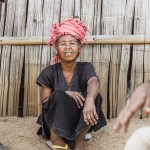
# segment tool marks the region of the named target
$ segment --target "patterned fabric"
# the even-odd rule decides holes
[[[89,31],[90,32],[87,27],[86,27],[84,23],[83,23],[78,19],[66,19],[60,23],[56,24],[53,24],[52,27],[50,34],[50,41],[49,39],[48,44],[53,44],[55,46],[57,39],[58,39],[63,35],[71,35],[80,40],[81,44],[82,43],[85,37],[86,33],[86,31]]]

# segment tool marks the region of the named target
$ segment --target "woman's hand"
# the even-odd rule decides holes
[[[96,110],[95,104],[93,99],[87,99],[84,106],[83,113],[84,121],[85,121],[87,125],[92,125],[97,124],[98,116]]]
[[[65,91],[67,94],[73,98],[74,98],[75,102],[76,101],[78,108],[82,107],[83,105],[83,101],[84,103],[85,99],[81,94],[81,93],[73,91]]]

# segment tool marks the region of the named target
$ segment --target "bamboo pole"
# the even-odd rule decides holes
[[[0,108],[1,116],[6,116],[8,112],[8,100],[9,86],[10,88],[9,84],[10,78],[9,80],[10,72],[10,62],[12,47],[8,45],[4,45],[6,46],[2,46],[1,52],[0,65],[0,96],[1,106]],[[8,36],[12,36],[12,32],[14,27],[15,9],[15,1],[7,0],[7,4],[6,11],[7,13],[2,12],[2,14],[4,14],[5,15],[1,17],[3,18],[6,14],[5,22],[2,27],[4,27],[3,29],[3,33],[5,33],[1,35]],[[2,29],[1,30],[2,32]]]
[[[3,75],[1,71],[0,72],[0,116],[4,115],[3,114],[3,106],[4,108],[3,103],[4,99],[3,94],[4,88],[5,86],[4,85],[3,78],[2,80]],[[4,23],[4,17],[6,12],[5,9],[6,7],[4,3],[1,7],[0,12],[1,12],[0,17],[0,36],[3,36],[3,29],[5,24]],[[0,63],[2,67],[1,68],[3,67],[3,63],[1,63],[3,58],[1,57],[4,56],[4,52],[2,52],[2,50],[3,46],[0,46]]]
[[[93,21],[95,16],[94,11],[94,3],[97,1],[93,0],[88,1],[86,0],[82,0],[81,3],[81,9],[80,16],[80,20],[87,25],[87,26],[91,31],[92,34],[94,34],[94,28],[93,24],[94,26]],[[93,59],[93,47],[90,45],[86,45],[82,51],[81,50],[80,57],[80,61],[83,62],[85,61],[90,62],[92,63]],[[86,9],[88,8],[89,5],[90,7],[90,9]]]
[[[38,110],[39,98],[38,94],[39,90],[36,84],[35,83],[37,77],[40,71],[41,61],[42,50],[42,46],[41,45],[37,45],[35,46],[31,45],[29,46],[25,46],[25,67],[24,94],[24,100],[23,115],[26,116],[37,116],[38,114]],[[28,3],[27,21],[26,36],[41,36],[43,33],[43,10],[43,0],[29,0]]]
[[[127,44],[123,44],[122,46],[120,60],[119,71],[118,88],[118,93],[117,110],[117,116],[125,105],[126,103],[126,101],[130,93],[130,86],[129,75],[128,73],[130,72],[129,66],[131,65],[130,60],[132,57],[131,53],[130,55],[131,45]],[[124,23],[123,28],[123,33],[126,34],[131,35],[132,33],[133,23],[132,25],[134,15],[135,1],[133,0],[129,0],[131,1],[127,1],[125,9]]]
[[[150,35],[93,35],[91,36],[86,36],[86,40],[82,43],[87,44],[150,44]],[[46,45],[48,41],[49,37],[50,36],[35,36],[33,37],[0,37],[0,45]]]
[[[136,87],[144,81],[144,66],[143,61],[144,63],[144,57],[145,45],[142,44],[140,45],[135,44],[136,45],[133,45],[132,63],[131,72],[131,93],[133,92]],[[149,2],[147,1],[145,1],[141,2],[140,0],[136,0],[135,2],[135,6],[134,25],[134,34],[142,34],[140,35],[146,34],[146,23],[148,18],[149,18],[146,13],[146,11],[149,11],[149,8],[147,8]],[[139,111],[133,116],[140,117],[142,117],[142,113],[143,112]],[[145,18],[144,20],[142,19]]]
[[[18,117],[20,106],[19,108],[19,103],[23,103],[21,98],[19,98],[20,94],[21,85],[21,81],[23,76],[22,74],[24,61],[24,45],[18,46],[13,45],[11,51],[10,61],[10,65],[9,72],[10,70],[9,77],[9,85],[8,102],[8,115],[10,116],[17,115]],[[15,4],[15,14],[13,30],[13,35],[17,37],[24,36],[25,34],[25,32],[26,22],[24,18],[26,15],[27,0],[24,0],[20,1],[16,1]]]
[[[144,60],[143,64],[144,70],[144,82],[148,81],[150,78],[150,62],[149,64],[150,53],[149,48],[150,50],[150,45],[146,44],[145,43],[144,49],[145,47],[144,53],[143,57],[144,56],[143,60]],[[145,33],[146,35],[150,35],[150,21],[148,20],[146,20],[145,25]],[[145,14],[145,15],[148,19],[149,17],[150,13],[149,9],[150,5],[149,1],[147,4],[146,2],[145,11],[146,9]],[[146,114],[144,110],[142,108],[142,118],[149,117],[150,117],[150,115]]]

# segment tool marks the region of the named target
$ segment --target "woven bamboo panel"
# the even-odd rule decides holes
[[[104,40],[111,40],[106,35],[120,35],[120,39],[123,34],[125,39],[119,44],[103,44],[84,45],[79,60],[82,61],[92,62],[100,79],[100,92],[103,98],[102,108],[106,117],[111,118],[116,117],[117,115],[126,103],[127,95],[133,91],[137,85],[150,79],[150,68],[149,61],[150,55],[149,48],[149,44],[143,45],[145,44],[121,44],[126,42],[125,37],[127,35],[136,35],[138,43],[140,39],[144,39],[144,37],[139,35],[150,35],[150,30],[149,11],[150,5],[149,0],[100,0],[43,0],[8,0],[4,3],[0,3],[0,37],[13,37],[17,38],[22,37],[32,37],[43,38],[49,35],[52,24],[59,22],[66,18],[79,17],[88,27],[91,31],[91,35],[105,35]],[[52,63],[52,59],[54,51],[53,46],[41,45],[20,45],[4,45],[0,46],[0,116],[13,115],[18,115],[21,107],[24,116],[37,116],[41,113],[40,94],[40,89],[35,82],[38,75],[44,67]],[[136,116],[142,115],[142,117],[147,117],[141,110]]]

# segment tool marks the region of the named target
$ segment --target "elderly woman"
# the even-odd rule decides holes
[[[82,48],[82,44],[86,34],[87,28],[82,22],[77,19],[67,19],[62,22],[58,24],[53,25],[51,32],[51,36],[50,41],[54,46],[57,52],[54,57],[55,64],[46,67],[40,74],[37,79],[37,84],[41,86],[41,97],[43,113],[42,114],[42,122],[40,118],[38,121],[43,127],[46,135],[50,135],[50,140],[52,144],[52,149],[68,149],[68,145],[67,145],[65,140],[74,141],[74,150],[84,150],[84,138],[87,131],[96,131],[107,124],[101,108],[102,99],[99,93],[100,83],[95,71],[91,63],[85,62],[77,62],[77,59],[80,53]]]

